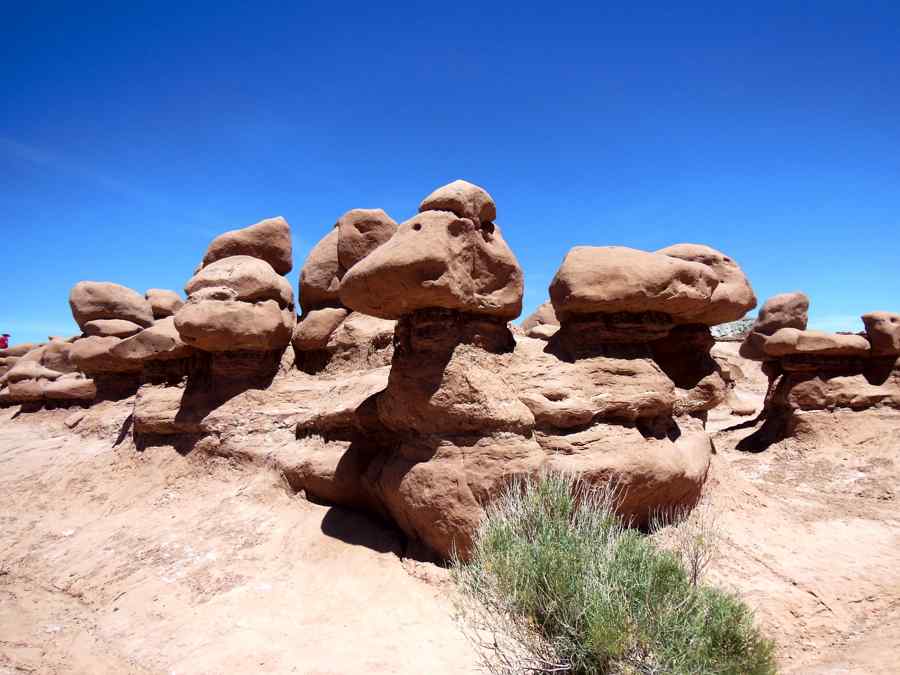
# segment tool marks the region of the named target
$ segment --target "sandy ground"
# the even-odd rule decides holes
[[[308,673],[477,673],[474,655],[453,622],[445,570],[404,558],[403,538],[390,529],[356,513],[312,504],[287,490],[274,470],[195,452],[183,456],[166,446],[137,451],[126,437],[114,446],[115,433],[82,439],[63,426],[64,412],[11,415],[11,409],[0,414],[0,673]],[[756,609],[759,623],[777,641],[783,673],[900,673],[900,512],[897,507],[900,472],[900,423],[875,412],[818,419],[819,435],[779,443],[756,455],[734,449],[754,428],[753,423],[717,410],[709,422],[717,446],[705,499],[722,532],[721,553],[708,578],[741,594]],[[751,373],[741,381],[740,396],[760,402],[765,382]],[[117,410],[108,424],[114,431],[127,414]]]
[[[132,448],[78,438],[62,426],[0,421],[0,673],[300,673],[310,675],[354,673],[462,673],[475,671],[473,654],[453,622],[445,581],[437,567],[400,560],[402,541],[397,534],[359,515],[312,504],[286,491],[273,471],[194,454],[183,457],[163,446],[138,453]]]

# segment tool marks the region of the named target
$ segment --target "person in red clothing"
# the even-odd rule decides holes
[[[9,344],[9,339],[10,335],[4,333],[0,338],[0,349],[4,349],[8,348]]]

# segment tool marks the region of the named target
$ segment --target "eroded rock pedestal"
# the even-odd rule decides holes
[[[550,469],[576,473],[596,482],[616,481],[622,491],[621,512],[638,523],[655,512],[694,504],[707,474],[711,444],[703,428],[706,411],[721,402],[726,386],[712,357],[708,322],[740,318],[756,301],[738,266],[707,247],[684,247],[676,251],[685,256],[699,249],[707,259],[723,262],[728,275],[708,263],[615,247],[574,249],[566,258],[550,290],[552,304],[530,320],[528,330],[548,326],[533,337],[514,337],[506,323],[521,311],[522,273],[496,224],[494,203],[480,187],[458,182],[436,192],[422,203],[420,214],[399,226],[395,234],[344,273],[336,285],[341,305],[356,312],[396,322],[390,371],[379,368],[343,381],[343,405],[326,399],[298,423],[299,452],[282,451],[288,480],[311,497],[373,511],[397,523],[409,535],[442,556],[467,551],[486,505],[509,479]],[[716,297],[719,282],[729,285]]]

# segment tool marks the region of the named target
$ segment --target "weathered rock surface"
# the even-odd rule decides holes
[[[164,318],[172,316],[185,302],[177,292],[171,290],[151,288],[146,291],[145,297],[150,304],[153,313],[154,319],[158,320]]]
[[[865,314],[861,317],[864,324],[867,337],[871,345],[872,354],[882,356],[900,355],[900,314],[880,311]]]
[[[69,304],[76,322],[82,329],[87,322],[99,319],[123,319],[145,327],[152,325],[154,319],[150,304],[140,293],[121,285],[109,282],[81,281],[72,288],[69,298]]]
[[[513,319],[521,312],[523,277],[521,269],[497,227],[488,224],[481,228],[472,220],[461,218],[447,211],[425,211],[400,225],[395,235],[347,272],[339,286],[340,300],[347,307],[379,318],[394,319],[421,309],[440,308]]]
[[[764,345],[767,338],[782,328],[790,328],[800,330],[805,330],[807,326],[809,302],[809,298],[801,292],[792,292],[773,296],[764,303],[748,335],[742,344],[740,350],[740,355],[744,358],[760,361],[767,360]]]
[[[295,322],[295,315],[292,308],[283,308],[274,300],[252,303],[233,300],[196,300],[192,298],[175,314],[175,326],[185,344],[204,351],[221,352],[242,350],[269,351],[282,348],[290,342]]]
[[[765,354],[771,357],[782,357],[790,355],[829,356],[855,356],[864,357],[868,355],[871,348],[867,339],[857,335],[832,334],[819,331],[801,330],[794,328],[781,328],[766,339],[763,348]]]
[[[552,302],[548,301],[543,303],[521,323],[521,326],[526,332],[533,328],[543,325],[554,326],[558,327],[560,325],[555,313]]]
[[[293,303],[293,291],[287,280],[277,274],[267,262],[250,256],[238,255],[216,261],[200,270],[186,285],[187,301],[174,315],[174,325],[184,343],[203,351],[222,352],[245,350],[256,351],[271,351],[283,349],[290,341],[296,319]]]
[[[133,322],[120,319],[99,319],[86,322],[82,328],[85,335],[89,336],[112,337],[125,338],[134,335],[143,330],[143,327]]]
[[[580,246],[571,249],[565,257],[550,286],[550,296],[557,316],[564,323],[570,315],[600,313],[606,314],[651,312],[666,314],[677,322],[693,322],[693,318],[709,308],[712,295],[719,282],[711,268],[701,263],[685,261],[670,256],[617,246],[603,247]]]
[[[338,240],[337,252],[340,269],[348,270],[374,250],[391,238],[397,229],[397,223],[381,209],[354,209],[344,214],[337,222]]]
[[[297,324],[294,330],[292,341],[295,351],[305,351],[320,350],[325,348],[331,335],[346,318],[350,313],[348,309],[337,307],[327,307],[317,310],[313,310],[306,314]]]
[[[184,342],[175,327],[175,320],[173,316],[157,320],[154,325],[127,339],[123,340],[111,348],[111,353],[114,357],[137,364],[142,364],[148,361],[181,359],[190,356],[195,350]]]
[[[735,321],[742,318],[746,313],[756,307],[757,299],[742,269],[732,258],[708,246],[697,244],[678,244],[658,250],[657,253],[687,261],[700,263],[709,267],[720,281],[711,295],[709,306],[691,318],[691,322],[710,326]]]
[[[113,348],[122,342],[121,338],[92,336],[80,339],[71,344],[70,357],[73,363],[84,373],[97,375],[111,373],[138,373],[141,369],[140,363],[121,358],[112,353]]]
[[[23,356],[32,350],[42,345],[39,343],[22,343],[4,349],[0,349],[0,357],[6,358],[13,357],[19,357]]]
[[[334,227],[325,237],[320,240],[310,252],[301,270],[299,286],[300,294],[300,305],[304,313],[323,307],[340,306],[339,291],[345,269],[340,266],[338,255],[338,244],[340,236],[338,227]]]
[[[293,291],[289,282],[281,276],[264,260],[246,255],[236,255],[216,261],[204,267],[187,282],[185,291],[189,298],[206,298],[216,300],[237,300],[247,302],[274,300],[283,306],[293,304]]]
[[[202,266],[205,267],[217,261],[234,256],[250,256],[267,262],[278,275],[287,275],[293,267],[291,230],[289,225],[282,216],[263,220],[251,226],[226,232],[215,238],[210,244],[203,258]]]
[[[478,224],[493,222],[496,218],[496,207],[493,199],[487,191],[478,186],[463,180],[457,180],[434,191],[422,201],[419,207],[420,212],[430,211],[434,210],[451,212],[460,218],[466,218]]]

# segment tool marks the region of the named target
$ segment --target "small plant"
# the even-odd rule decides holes
[[[654,540],[664,548],[676,554],[687,571],[692,585],[697,586],[703,579],[707,568],[718,556],[721,543],[721,535],[716,515],[708,503],[703,503],[692,510],[684,508],[658,513],[651,519],[650,528],[654,535]]]
[[[772,643],[761,636],[753,624],[752,611],[735,596],[699,583],[707,557],[705,544],[689,555],[696,561],[689,572],[679,553],[659,548],[652,539],[624,526],[615,514],[616,490],[592,487],[576,479],[551,473],[539,479],[514,482],[488,507],[468,560],[453,559],[452,570],[457,587],[456,610],[463,630],[479,652],[486,669],[498,675],[553,673],[591,674],[712,673],[743,675],[775,673]]]

